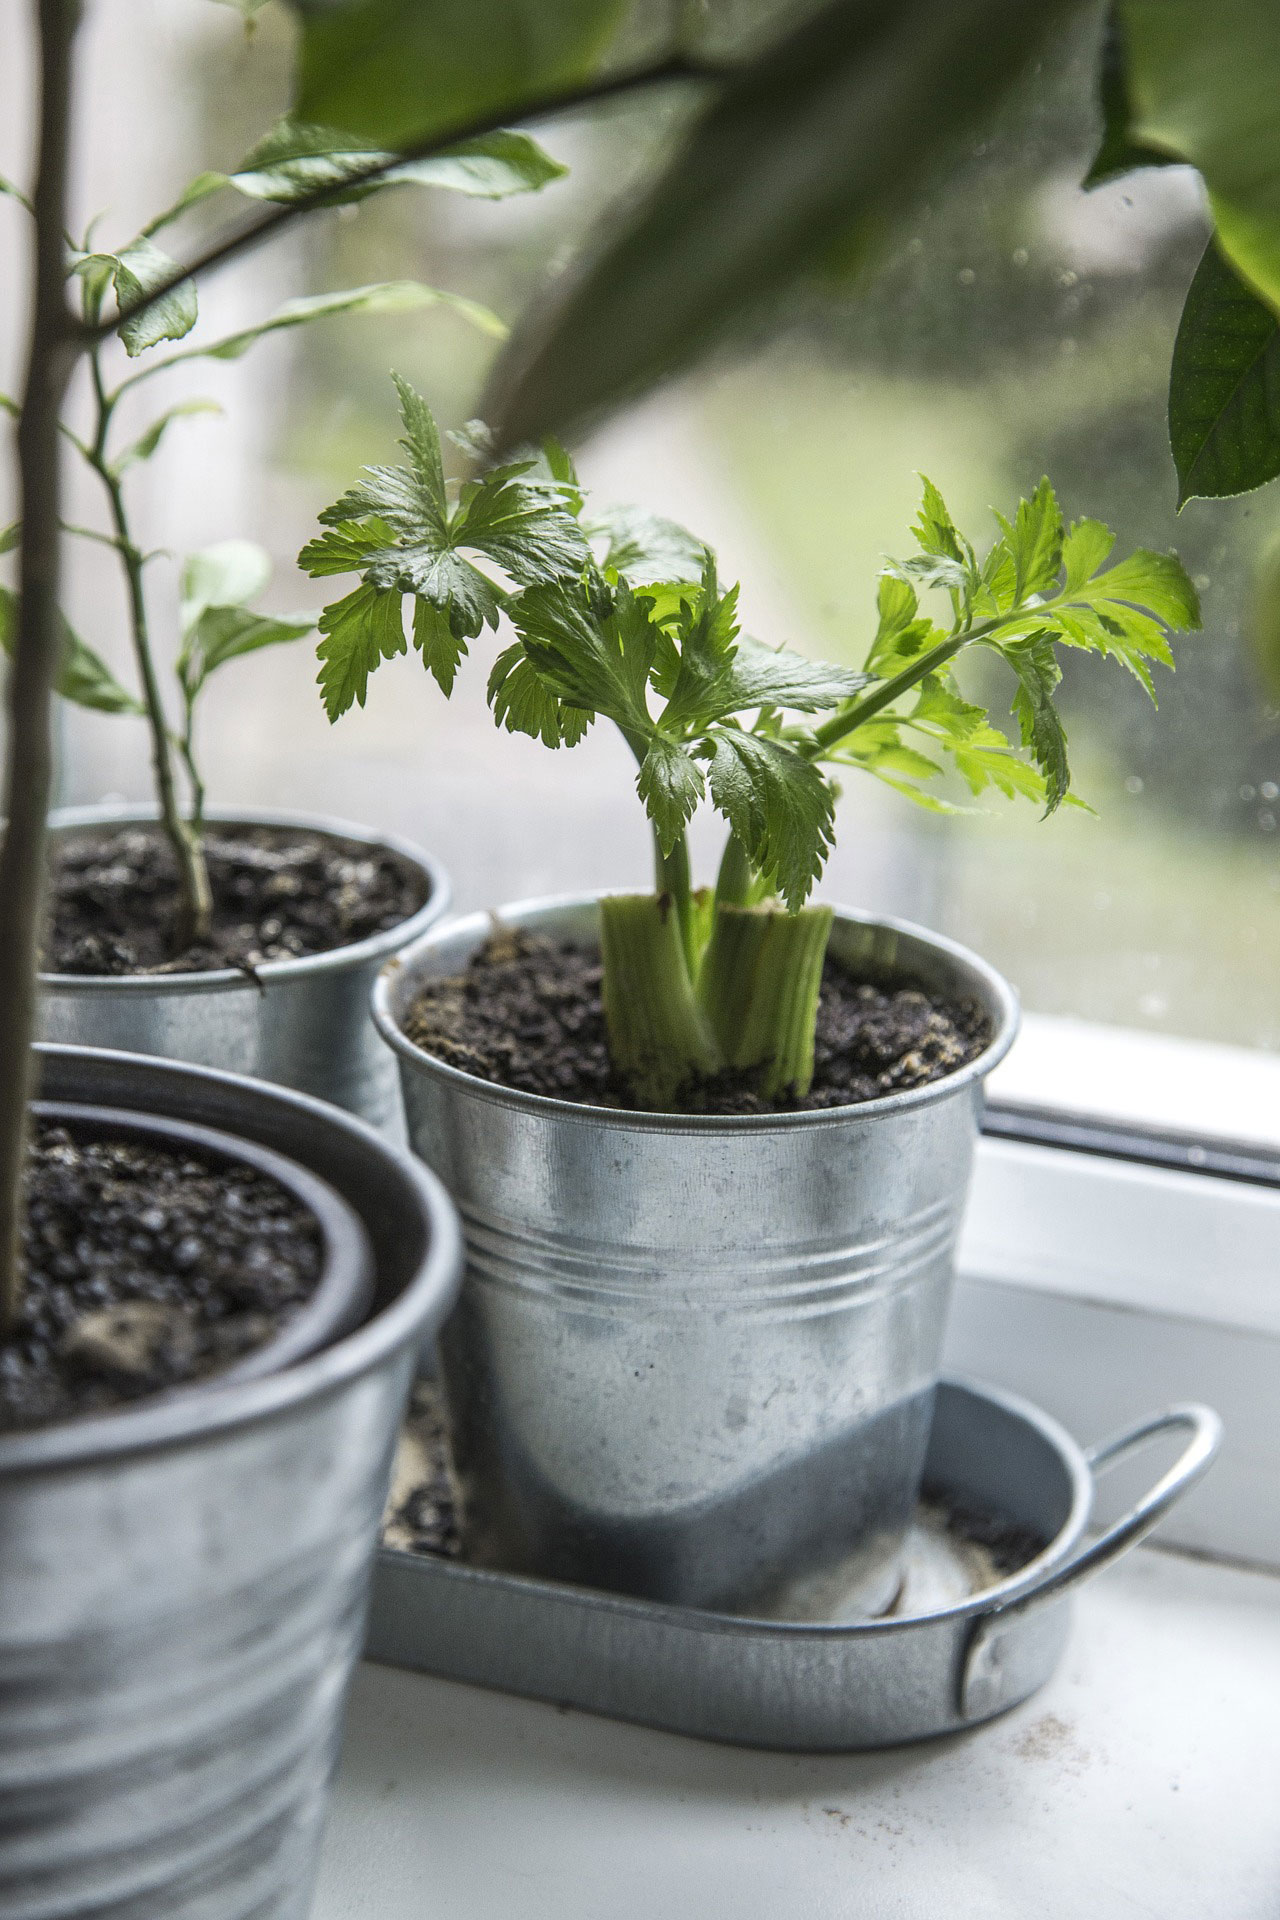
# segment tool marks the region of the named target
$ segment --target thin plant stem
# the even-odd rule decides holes
[[[96,434],[86,456],[107,494],[129,598],[131,634],[150,732],[154,775],[162,826],[177,861],[180,885],[179,917],[174,940],[178,952],[209,936],[212,907],[211,889],[198,827],[184,818],[176,790],[169,729],[150,641],[143,576],[144,557],[131,538],[121,480],[107,459],[106,444],[114,404],[103,384],[99,354],[95,348],[89,359],[97,412]]]
[[[549,92],[524,101],[511,100],[498,110],[433,134],[377,159],[361,172],[345,177],[339,188],[329,184],[262,215],[213,242],[202,254],[136,300],[120,306],[114,316],[85,322],[80,337],[86,346],[100,340],[165,297],[187,279],[196,279],[253,249],[293,220],[335,204],[337,195],[347,196],[353,188],[375,183],[401,166],[442,153],[461,143],[520,124],[551,118],[657,85],[680,81],[716,82],[732,79],[734,69],[730,64],[705,61],[684,53],[611,75],[582,86]]]
[[[956,655],[967,645],[985,638],[1006,622],[993,619],[943,641],[928,650],[878,687],[874,692],[855,700],[816,730],[810,756],[816,758],[839,744],[859,727]]]
[[[59,608],[61,491],[59,413],[74,364],[75,319],[65,303],[63,247],[72,85],[72,51],[79,18],[78,0],[39,0],[40,115],[34,210],[34,297],[26,380],[18,436],[21,501],[20,596],[14,652],[8,687],[7,825],[0,857],[0,1234],[0,1332],[14,1326],[21,1303],[20,1241],[29,1098],[35,1074],[31,1046],[35,1028],[37,971],[43,908],[48,812],[53,780],[52,711],[62,643]]]

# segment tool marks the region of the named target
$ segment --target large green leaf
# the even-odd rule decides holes
[[[64,616],[60,616],[63,640],[62,662],[56,685],[58,695],[82,706],[107,713],[143,715],[145,707],[117,681],[104,661],[77,636]],[[0,588],[0,651],[12,653],[18,613],[18,596],[9,589]]]
[[[361,199],[383,187],[405,184],[434,186],[494,199],[539,189],[568,172],[525,133],[502,130],[461,143],[438,155],[398,165],[372,183],[345,187],[373,164],[393,157],[375,143],[329,129],[286,120],[279,123],[243,160],[227,183],[249,197],[288,203],[327,187],[334,187],[333,203]]]
[[[1249,491],[1280,475],[1280,327],[1273,312],[1239,279],[1211,241],[1199,265],[1187,297],[1174,348],[1169,387],[1169,433],[1179,484],[1179,507],[1194,497],[1225,497]]]
[[[1250,286],[1280,312],[1280,7],[1270,0],[1120,0],[1128,57],[1129,138],[1136,144],[1195,165],[1206,179],[1222,250]]]
[[[302,22],[294,114],[301,121],[342,128],[395,149],[437,131],[446,131],[574,81],[591,69],[622,11],[619,0],[335,0],[295,0]]]
[[[612,212],[600,245],[542,318],[523,331],[500,362],[484,412],[505,445],[576,427],[690,361],[795,277],[817,266],[839,239],[846,260],[870,256],[961,138],[988,119],[1000,97],[1074,4],[1071,0],[830,0],[821,11],[755,54],[697,121],[670,164],[627,221]]]

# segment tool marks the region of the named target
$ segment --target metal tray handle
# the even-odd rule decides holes
[[[996,1605],[979,1617],[962,1662],[959,1692],[960,1712],[965,1719],[981,1719],[1021,1697],[1018,1670],[1026,1651],[1016,1627],[1027,1612],[1105,1567],[1148,1533],[1163,1515],[1205,1472],[1222,1443],[1222,1424],[1217,1413],[1205,1406],[1189,1402],[1149,1417],[1116,1436],[1085,1450],[1085,1459],[1095,1477],[1153,1437],[1164,1432],[1185,1431],[1192,1437],[1176,1462],[1122,1518],[1055,1567],[1005,1591]]]

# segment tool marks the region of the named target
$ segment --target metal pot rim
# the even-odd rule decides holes
[[[443,866],[430,854],[400,836],[328,816],[287,809],[246,809],[216,807],[206,810],[206,821],[226,825],[294,828],[388,850],[417,869],[428,883],[425,903],[409,918],[363,940],[317,954],[263,962],[255,971],[263,982],[274,983],[354,967],[378,959],[417,938],[447,911],[451,896],[450,880]],[[253,980],[238,968],[225,968],[195,972],[94,975],[40,972],[40,987],[63,994],[137,994],[162,995],[259,991]],[[56,809],[49,818],[53,833],[109,824],[130,825],[157,821],[158,809],[151,803],[123,805],[108,804]]]
[[[529,898],[490,912],[441,920],[396,954],[380,970],[372,995],[372,1016],[384,1040],[418,1070],[465,1088],[470,1097],[519,1110],[544,1113],[590,1125],[668,1133],[767,1133],[795,1127],[831,1127],[932,1104],[985,1077],[1006,1054],[1018,1032],[1019,1006],[1015,991],[995,968],[963,945],[906,920],[835,906],[836,921],[890,929],[935,948],[980,978],[990,998],[995,1028],[991,1041],[974,1060],[929,1084],[834,1108],[755,1115],[680,1114],[600,1107],[505,1087],[449,1065],[410,1041],[398,1024],[391,1005],[392,987],[404,971],[414,972],[442,941],[467,932],[489,932],[499,925],[551,909],[578,910],[595,906],[603,895],[593,892]]]
[[[276,1374],[240,1381],[198,1383],[137,1406],[0,1437],[0,1480],[11,1474],[38,1473],[206,1439],[280,1415],[305,1401],[329,1396],[382,1363],[439,1304],[442,1313],[456,1287],[461,1265],[461,1236],[456,1214],[441,1181],[416,1159],[393,1147],[370,1126],[332,1105],[288,1089],[233,1074],[109,1050],[39,1044],[34,1051],[41,1057],[77,1056],[142,1069],[175,1085],[187,1078],[241,1092],[260,1109],[269,1105],[303,1114],[392,1159],[405,1182],[415,1188],[431,1227],[423,1264],[388,1304],[338,1342]]]

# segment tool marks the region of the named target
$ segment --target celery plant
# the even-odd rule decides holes
[[[601,914],[605,1009],[613,1062],[644,1106],[666,1108],[690,1080],[729,1067],[754,1071],[765,1097],[805,1094],[812,1080],[815,1019],[832,909],[807,902],[833,843],[835,789],[830,769],[861,768],[931,809],[955,810],[931,789],[949,764],[975,796],[988,788],[1038,802],[1048,815],[1070,796],[1066,731],[1054,703],[1062,645],[1117,658],[1155,699],[1150,663],[1174,666],[1167,633],[1199,625],[1197,596],[1177,557],[1140,549],[1109,566],[1114,536],[1095,519],[1066,526],[1048,479],[1005,520],[982,561],[927,480],[911,558],[887,564],[879,581],[879,627],[862,672],[765,646],[739,631],[736,587],[722,589],[712,553],[671,522],[627,511],[593,520],[562,448],[482,467],[455,492],[446,486],[438,429],[424,400],[399,379],[407,466],[373,469],[320,518],[327,530],[303,550],[299,563],[314,576],[357,572],[362,583],[320,615],[320,688],[330,720],[365,699],[370,672],[406,647],[403,598],[412,597],[412,643],[447,696],[469,642],[505,615],[516,636],[497,657],[487,688],[496,723],[558,747],[575,745],[598,716],[616,724],[637,762],[636,789],[651,823],[655,850],[655,892],[605,898]],[[1013,675],[1016,745],[957,689],[953,663],[970,647],[996,654]],[[714,893],[694,889],[685,828],[707,798],[730,828]],[[920,604],[926,590],[950,609],[942,626]],[[484,455],[483,434],[471,429],[463,450]]]

